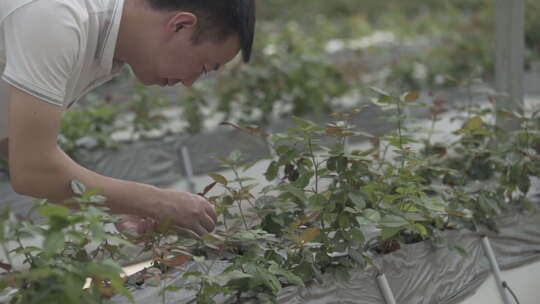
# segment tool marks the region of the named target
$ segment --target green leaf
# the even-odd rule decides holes
[[[388,215],[383,217],[379,224],[381,227],[394,228],[398,228],[403,227],[409,224],[407,220],[400,216],[390,215]]]
[[[349,163],[347,158],[343,156],[340,156],[337,161],[337,171],[339,172],[343,172],[347,169],[348,163]]]
[[[294,116],[290,118],[297,126],[303,129],[307,129],[312,128],[316,126],[313,122],[307,120]]]
[[[210,177],[216,182],[223,185],[227,185],[228,183],[227,179],[223,176],[219,174],[215,173],[209,173],[208,176]]]
[[[365,218],[374,223],[378,223],[381,219],[381,216],[379,212],[373,209],[365,209],[363,212]]]
[[[268,269],[271,273],[276,275],[280,275],[286,278],[288,282],[296,285],[303,286],[304,286],[304,283],[302,279],[293,273],[282,268],[278,266],[275,262],[271,262],[271,264],[269,268]]]
[[[291,272],[287,271],[284,271],[280,274],[282,275],[286,278],[289,283],[294,284],[300,286],[305,286],[304,283],[300,277]]]
[[[359,229],[355,229],[351,229],[350,233],[352,239],[357,245],[361,245],[365,242],[365,238],[363,232]]]
[[[307,199],[304,192],[302,190],[295,187],[291,185],[284,185],[280,187],[282,190],[283,191],[289,193],[293,195],[299,199],[303,202],[306,202],[307,200]]]
[[[62,218],[67,218],[70,214],[70,210],[67,208],[59,205],[51,204],[45,204],[47,205],[38,206],[37,211],[41,216],[49,218],[55,217]]]
[[[379,88],[372,86],[368,87],[373,91],[381,95],[386,96],[392,96],[389,93]]]
[[[279,166],[277,162],[276,161],[272,161],[269,166],[265,173],[265,177],[267,181],[272,181],[277,177]]]
[[[91,203],[100,204],[104,204],[106,202],[107,198],[105,196],[99,195],[92,195],[91,197],[90,195],[89,202]]]
[[[364,217],[362,216],[358,216],[357,215],[356,220],[359,226],[371,226],[375,224]]]
[[[260,272],[263,279],[265,281],[267,286],[270,287],[274,294],[276,294],[280,291],[282,287],[280,282],[278,278],[274,275],[271,274],[265,270]]]
[[[400,232],[400,231],[404,229],[400,228],[383,228],[381,231],[381,239],[383,240],[387,240],[389,239]]]
[[[310,210],[315,211],[322,211],[325,207],[328,201],[322,194],[313,194],[309,199],[309,206]]]
[[[418,92],[406,92],[408,93],[404,93],[400,98],[402,102],[409,103],[418,100],[420,96],[420,93]]]
[[[428,209],[436,212],[445,213],[446,209],[445,205],[441,202],[439,198],[431,197],[424,197],[421,201],[423,206]]]
[[[340,228],[345,229],[349,228],[350,226],[350,221],[349,217],[345,214],[341,214],[338,219]]]
[[[129,290],[125,287],[122,280],[119,275],[110,280],[111,285],[114,289],[117,292],[128,298],[130,302],[135,303],[134,297],[133,296]]]
[[[73,192],[74,193],[80,196],[84,194],[86,191],[86,186],[79,181],[77,180],[72,180],[70,183],[71,188]]]
[[[350,207],[346,207],[342,210],[345,212],[352,214],[357,214],[361,212],[356,209]]]
[[[252,278],[253,276],[251,275],[238,270],[231,270],[233,271],[228,271],[223,273],[220,275],[219,276],[218,280],[223,280],[225,285],[226,284],[230,281],[248,278]]]
[[[45,252],[49,254],[53,254],[64,248],[65,243],[64,234],[61,232],[54,232],[45,236],[47,237],[44,239],[43,246]]]
[[[480,116],[475,116],[467,121],[464,126],[464,127],[454,133],[460,134],[475,135],[489,135],[489,131],[486,129],[484,121],[482,120]]]
[[[366,203],[364,198],[362,195],[354,193],[349,193],[348,196],[351,200],[356,206],[358,208],[362,210],[363,209],[366,207]]]
[[[417,224],[412,225],[411,230],[412,230],[418,233],[423,236],[429,235],[428,234],[428,232],[425,226],[421,224],[417,223]]]
[[[101,189],[88,189],[90,190],[86,190],[83,194],[84,197],[90,197],[95,195],[99,195],[103,193],[103,190]]]
[[[92,234],[95,239],[95,240],[100,241],[104,239],[105,237],[105,232],[102,225],[98,223],[91,223],[89,228],[92,233]]]
[[[328,170],[332,171],[336,171],[337,167],[337,162],[338,158],[336,157],[331,157],[327,160],[326,165]]]

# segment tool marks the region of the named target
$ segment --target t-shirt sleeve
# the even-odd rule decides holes
[[[66,89],[70,78],[76,65],[80,46],[80,26],[76,16],[72,10],[56,1],[47,0],[34,2],[18,9],[5,20],[4,27],[6,58],[6,65],[2,79],[13,86],[30,94],[46,102],[59,106],[65,106]]]

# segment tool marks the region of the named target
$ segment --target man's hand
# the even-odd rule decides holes
[[[150,218],[145,218],[137,216],[131,215],[123,215],[119,221],[114,224],[116,228],[119,232],[124,233],[128,231],[131,231],[139,235],[154,232],[157,228],[157,222]]]
[[[163,197],[154,207],[153,219],[131,215],[124,215],[115,225],[117,229],[121,232],[129,230],[139,234],[143,234],[153,232],[157,230],[160,224],[169,224],[192,231],[199,236],[206,235],[214,230],[217,217],[213,206],[204,198],[200,196],[185,192],[179,192],[171,190],[161,190]],[[189,236],[188,233],[183,235]],[[149,214],[153,213],[150,210]]]
[[[149,217],[157,221],[158,225],[169,224],[193,231],[199,237],[214,231],[217,216],[212,205],[205,198],[190,193],[159,189],[150,185],[116,179],[100,175],[77,164],[58,147],[57,140],[63,108],[39,100],[23,91],[13,88],[10,106],[9,151],[9,163],[12,187],[18,194],[47,199],[52,202],[62,202],[74,196],[69,185],[71,180],[78,180],[89,189],[100,189],[107,199],[105,203],[113,214],[129,214],[144,218]]]
[[[161,197],[152,208],[149,212],[153,218],[157,220],[158,224],[170,222],[172,224],[185,229],[191,230],[199,236],[203,236],[214,231],[217,220],[217,216],[214,208],[204,197],[186,192],[179,192],[171,190],[161,190]]]

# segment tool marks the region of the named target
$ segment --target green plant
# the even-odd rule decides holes
[[[145,138],[148,131],[158,130],[163,127],[167,119],[160,111],[164,109],[165,103],[163,98],[156,96],[150,92],[148,88],[140,84],[138,84],[135,89],[135,93],[133,95],[133,101],[128,104],[127,108],[128,112],[134,115],[131,124],[133,135]]]
[[[444,144],[430,142],[434,130],[428,130],[428,139],[422,143],[410,136],[404,113],[407,107],[421,105],[418,93],[408,93],[398,96],[376,89],[376,103],[395,110],[395,115],[387,118],[396,124],[397,130],[379,138],[354,130],[350,123],[353,116],[361,112],[362,108],[346,113],[334,113],[335,121],[325,126],[294,117],[295,127],[271,137],[276,157],[270,162],[264,175],[270,184],[264,186],[255,184],[252,179],[242,177],[242,173],[252,167],[255,163],[245,163],[239,154],[235,153],[228,159],[221,159],[225,168],[233,172],[234,178],[229,180],[216,172],[209,175],[214,181],[200,194],[205,195],[219,184],[224,192],[207,198],[216,205],[222,226],[217,232],[181,249],[195,256],[203,271],[183,274],[196,284],[189,287],[197,291],[197,300],[201,303],[214,303],[214,295],[223,294],[238,300],[255,299],[261,303],[272,302],[283,287],[291,285],[304,285],[325,273],[332,273],[347,280],[351,268],[370,262],[373,255],[389,253],[399,249],[400,244],[429,240],[467,254],[464,250],[446,242],[441,236],[442,231],[450,229],[476,229],[481,225],[497,231],[495,217],[508,208],[532,208],[527,196],[532,178],[538,174],[537,151],[533,149],[538,127],[536,113],[529,117],[507,112],[502,113],[521,122],[523,128],[518,131],[519,136],[502,137],[502,131],[485,122],[492,112],[482,109],[467,108],[471,111],[464,119],[463,127],[455,132],[455,142]],[[367,150],[348,151],[347,138],[354,136],[372,137],[373,146]],[[209,274],[213,264],[220,257],[225,257],[231,265],[221,274]],[[257,128],[245,128],[226,123],[252,135],[269,136]],[[493,149],[489,142],[497,135],[510,141]],[[434,125],[443,108],[439,101],[432,110]],[[364,231],[375,231],[368,239]],[[177,287],[163,291],[174,292]]]
[[[104,103],[98,106],[90,107],[85,107],[80,109],[67,112],[61,122],[59,140],[60,147],[70,156],[76,157],[76,151],[82,147],[95,148],[113,148],[116,144],[111,138],[112,134],[121,128],[115,124],[121,111],[121,107],[117,105]]]
[[[535,206],[530,200],[532,182],[540,173],[540,138],[538,112],[524,114],[508,111],[494,113],[491,109],[467,105],[465,114],[458,116],[463,125],[453,132],[453,140],[442,143],[434,140],[435,126],[443,109],[443,102],[435,99],[431,124],[423,141],[405,114],[408,107],[425,106],[419,93],[411,92],[399,95],[374,88],[373,103],[394,112],[386,117],[396,128],[384,136],[377,137],[355,129],[352,123],[354,116],[363,112],[363,107],[344,113],[332,113],[333,121],[323,126],[301,118],[292,118],[295,127],[269,136],[256,127],[242,127],[232,123],[223,123],[255,136],[270,137],[274,153],[264,174],[268,183],[263,185],[243,176],[257,162],[246,162],[237,151],[221,161],[224,168],[231,170],[233,176],[229,178],[217,173],[208,174],[214,181],[200,193],[216,206],[220,227],[212,234],[200,238],[184,230],[163,223],[155,232],[128,239],[142,244],[145,250],[152,250],[156,267],[166,272],[191,260],[201,270],[180,274],[189,282],[184,286],[167,286],[160,281],[166,275],[149,280],[148,285],[162,286],[162,301],[171,293],[185,288],[195,290],[198,303],[214,303],[218,294],[239,302],[252,299],[260,303],[273,303],[281,290],[292,285],[305,286],[325,273],[347,280],[352,268],[365,266],[375,255],[395,252],[403,244],[428,241],[467,253],[442,237],[442,231],[458,229],[476,230],[483,226],[497,231],[496,217],[508,209],[529,210]],[[19,244],[12,253],[23,255],[30,266],[30,272],[16,273],[9,271],[9,261],[1,266],[8,271],[2,281],[5,287],[10,284],[18,288],[13,300],[26,304],[38,294],[60,298],[75,302],[83,295],[89,303],[98,302],[109,281],[116,290],[124,292],[116,272],[95,273],[97,268],[112,265],[111,261],[94,261],[95,257],[109,255],[115,260],[119,248],[110,242],[124,243],[117,235],[106,233],[98,223],[115,221],[98,205],[102,199],[96,191],[88,191],[75,182],[74,187],[82,213],[70,214],[64,207],[42,203],[32,209],[48,219],[42,227],[28,220],[16,221],[5,212],[1,233],[3,247],[11,240]],[[509,132],[498,129],[492,122],[495,115],[517,121],[519,129]],[[25,246],[18,240],[29,235],[39,235],[45,238],[43,249]],[[349,139],[359,136],[370,139],[372,146],[356,150],[349,148]],[[96,282],[103,282],[86,291],[82,290],[83,278],[97,276]],[[217,274],[214,266],[217,261],[226,261],[229,266]],[[90,242],[98,242],[98,249],[87,254],[84,248]],[[194,239],[184,239],[186,233]]]
[[[67,207],[48,203],[42,200],[37,201],[26,217],[14,217],[7,208],[0,216],[0,244],[7,259],[2,268],[7,272],[1,275],[0,284],[1,289],[14,288],[16,292],[12,293],[11,303],[104,303],[104,296],[112,296],[113,292],[119,292],[130,298],[130,294],[123,285],[121,266],[115,261],[121,257],[120,248],[128,243],[121,237],[104,229],[104,224],[116,222],[116,218],[106,213],[107,209],[101,205],[105,199],[97,191],[87,190],[79,182],[72,182],[72,188],[77,196],[65,204],[79,207],[79,211],[72,214]],[[11,256],[24,255],[24,263],[28,268],[21,271],[11,271]],[[24,245],[27,240],[43,240],[42,246]],[[83,288],[88,277],[94,279],[91,287],[87,289]],[[33,221],[34,214],[38,214],[45,220],[41,222]],[[88,246],[94,246],[89,251]]]

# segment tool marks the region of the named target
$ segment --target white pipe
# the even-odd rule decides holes
[[[504,304],[512,304],[512,303],[506,290],[503,285],[503,281],[501,276],[501,272],[497,262],[491,245],[487,236],[482,237],[482,246],[487,257],[489,261],[498,289]]]
[[[182,146],[181,149],[182,158],[184,165],[186,176],[188,188],[188,192],[195,193],[195,186],[193,173],[192,164],[190,159],[189,152],[186,146]]]
[[[386,303],[387,304],[396,304],[396,300],[395,299],[392,291],[389,285],[386,277],[383,273],[379,273],[381,274],[378,274],[376,278],[377,278],[378,285],[380,289]]]

